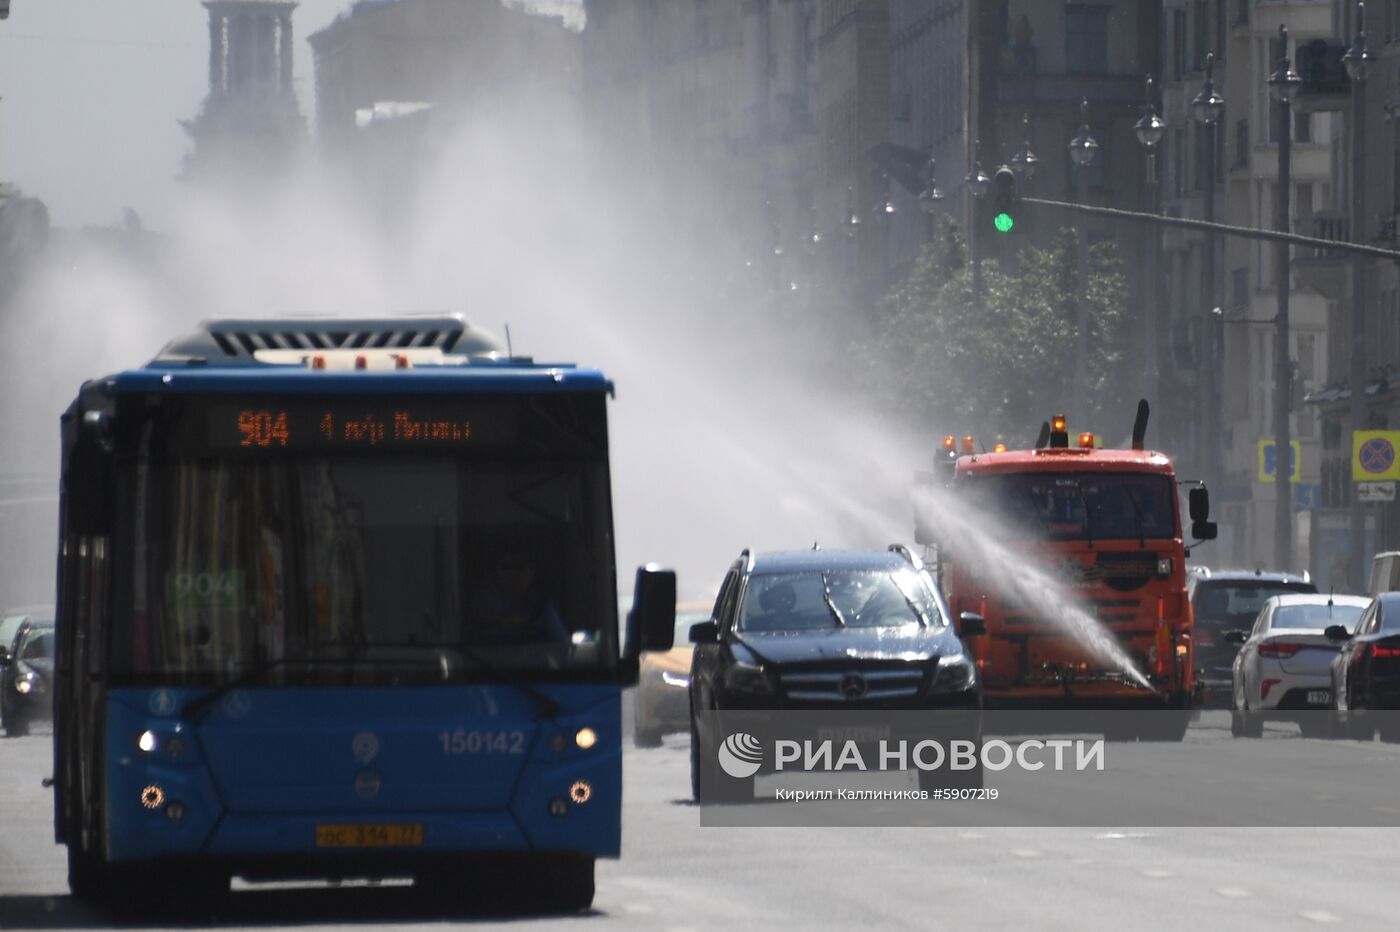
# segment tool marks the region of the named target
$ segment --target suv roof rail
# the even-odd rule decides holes
[[[741,552],[740,559],[744,564],[746,572],[752,571],[754,562],[754,556],[750,548],[744,548]]]

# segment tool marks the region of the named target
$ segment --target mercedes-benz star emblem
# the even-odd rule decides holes
[[[838,684],[838,690],[845,699],[850,700],[859,699],[865,695],[868,688],[866,680],[858,674],[852,673],[843,677]]]

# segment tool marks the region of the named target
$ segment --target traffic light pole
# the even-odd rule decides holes
[[[1018,198],[1021,204],[1054,208],[1123,220],[1209,231],[1249,239],[1289,243],[1343,253],[1358,254],[1400,263],[1400,251],[1358,243],[1312,237],[1289,232],[1242,227],[1182,217],[1172,217],[1150,213],[1029,197]]]

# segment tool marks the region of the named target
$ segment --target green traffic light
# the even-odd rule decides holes
[[[994,226],[999,232],[1008,233],[1013,229],[1015,221],[1009,213],[1003,212],[996,215],[994,219]]]

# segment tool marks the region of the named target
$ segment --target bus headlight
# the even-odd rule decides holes
[[[597,734],[591,727],[583,727],[576,732],[575,739],[575,743],[580,749],[587,750],[593,747],[597,741]]]

